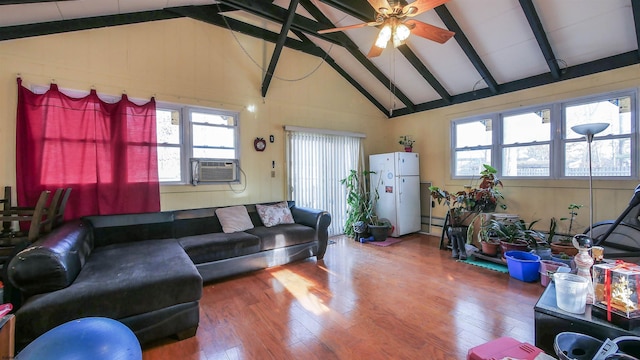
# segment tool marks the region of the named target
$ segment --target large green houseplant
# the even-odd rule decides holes
[[[367,178],[376,172],[365,170],[362,171],[350,170],[349,175],[340,182],[346,186],[347,194],[347,217],[344,229],[345,234],[352,237],[356,237],[360,234],[366,233],[374,228],[381,227],[381,232],[385,235],[381,235],[385,240],[390,224],[386,221],[379,220],[375,210],[375,206],[379,196],[376,188],[372,194],[369,189]]]

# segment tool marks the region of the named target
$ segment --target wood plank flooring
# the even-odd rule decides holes
[[[342,236],[332,238],[336,243],[328,247],[324,260],[318,262],[314,258],[205,285],[200,305],[200,325],[196,336],[182,341],[167,339],[145,346],[143,356],[144,360],[175,359],[306,359],[465,359],[468,349],[502,336],[508,336],[534,344],[533,306],[544,289],[539,283],[524,283],[501,273],[455,261],[450,258],[450,252],[438,250],[439,238],[420,234],[404,236],[403,241],[388,247],[359,243]]]

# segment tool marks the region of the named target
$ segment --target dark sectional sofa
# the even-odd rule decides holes
[[[20,349],[48,330],[67,321],[88,316],[101,316],[117,319],[131,328],[142,343],[172,335],[181,339],[195,335],[199,320],[199,304],[203,283],[237,274],[283,264],[313,256],[323,259],[328,239],[327,229],[331,221],[330,215],[325,211],[296,207],[294,202],[287,202],[295,223],[264,227],[254,205],[245,205],[255,228],[233,233],[224,233],[214,208],[123,215],[93,216],[65,224],[18,253],[8,264],[7,276],[13,285],[22,292],[24,301],[16,312],[16,347]]]

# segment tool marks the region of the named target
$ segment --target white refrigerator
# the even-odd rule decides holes
[[[391,236],[396,237],[421,230],[420,185],[419,154],[410,152],[396,152],[392,153],[369,155],[369,170],[376,173],[370,175],[371,196],[375,196],[376,188],[379,196],[376,205],[376,213],[378,217],[388,219],[394,227]]]

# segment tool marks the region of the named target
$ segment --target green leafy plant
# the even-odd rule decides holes
[[[355,236],[354,224],[362,229],[369,225],[387,225],[388,222],[379,220],[375,210],[376,203],[379,198],[379,194],[376,186],[372,195],[370,191],[367,182],[367,177],[377,173],[366,170],[359,172],[351,169],[349,175],[345,178],[340,180],[341,184],[346,185],[347,195],[347,218],[345,222],[344,233],[349,236]]]
[[[410,135],[402,135],[404,136],[400,136],[399,144],[404,146],[407,147],[413,147],[413,145],[415,142]]]
[[[578,210],[584,206],[582,205],[572,203],[568,205],[569,215],[571,216],[561,218],[558,220],[554,217],[551,218],[549,231],[548,242],[553,242],[554,236],[558,234],[556,231],[560,221],[564,221],[569,220],[568,228],[566,234],[558,239],[557,242],[566,244],[571,242],[571,238],[574,234],[573,231],[573,227],[575,222],[575,218],[578,214]]]

